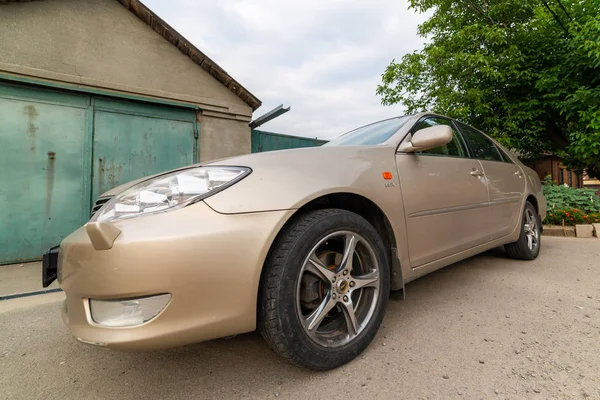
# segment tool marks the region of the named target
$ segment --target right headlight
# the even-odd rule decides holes
[[[244,167],[214,166],[206,166],[187,169],[161,175],[137,184],[111,199],[99,212],[97,221],[106,221],[129,218],[177,209],[201,200],[241,180],[251,172],[250,168]]]

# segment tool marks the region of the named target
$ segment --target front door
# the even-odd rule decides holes
[[[486,242],[486,227],[488,216],[488,191],[481,165],[478,160],[471,159],[464,141],[450,120],[438,117],[426,117],[417,123],[413,131],[435,125],[450,125],[453,129],[454,136],[452,141],[446,145],[423,152],[409,154],[397,153],[396,159],[405,211],[410,262],[413,268],[418,267]]]

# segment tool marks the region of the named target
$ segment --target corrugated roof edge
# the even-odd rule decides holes
[[[176,47],[185,55],[191,58],[194,63],[195,63],[210,74],[247,104],[254,110],[260,107],[262,103],[258,98],[251,93],[212,60],[174,29],[152,11],[139,0],[117,0],[127,9],[152,28],[156,32]]]

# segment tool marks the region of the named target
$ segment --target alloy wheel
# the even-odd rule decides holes
[[[300,273],[296,290],[296,306],[299,319],[305,332],[311,340],[325,347],[338,347],[349,343],[363,331],[373,317],[381,284],[380,267],[372,245],[362,236],[354,232],[346,231],[339,231],[330,234],[320,240],[312,249],[304,261]]]
[[[532,252],[536,250],[539,244],[539,231],[536,217],[531,209],[526,209],[524,219],[524,231],[527,239],[527,243],[528,247]]]

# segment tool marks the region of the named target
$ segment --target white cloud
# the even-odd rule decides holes
[[[293,107],[290,112],[262,126],[261,129],[288,134],[329,139],[351,129],[379,119],[402,114],[404,110],[400,107],[383,107],[375,92],[381,74],[391,60],[421,47],[423,40],[416,35],[417,26],[426,17],[408,9],[407,0],[303,0],[224,0],[218,1],[172,0],[168,2],[157,0],[145,0],[145,4],[154,11],[215,61],[244,86],[263,101],[263,106],[254,113],[255,118],[282,103]]]

